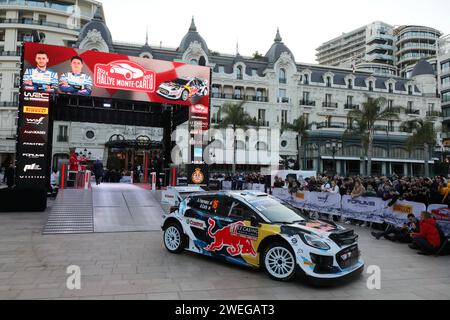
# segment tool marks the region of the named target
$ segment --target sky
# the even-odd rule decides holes
[[[198,31],[205,40],[210,50],[232,54],[236,53],[237,42],[240,55],[250,56],[256,51],[264,55],[272,44],[278,27],[284,43],[290,48],[297,62],[315,63],[315,49],[321,44],[344,33],[375,21],[382,21],[396,26],[407,24],[423,25],[435,28],[446,34],[450,34],[450,0],[343,0],[339,1],[327,0],[295,1],[289,0],[232,0],[212,1],[148,0],[100,0],[103,4],[106,20],[114,41],[137,43],[144,44],[147,26],[150,46],[159,46],[161,41],[163,47],[177,47],[188,30],[193,15]]]

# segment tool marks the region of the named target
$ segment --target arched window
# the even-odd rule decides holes
[[[348,89],[353,89],[353,80],[352,79],[348,79]]]
[[[281,83],[285,84],[287,82],[286,79],[286,72],[284,68],[280,68],[279,73],[279,83]]]
[[[243,78],[242,70],[242,66],[238,66],[237,69],[237,79],[242,80]]]
[[[198,63],[200,66],[205,66],[206,64],[206,60],[204,56],[201,56]]]
[[[331,78],[329,75],[326,79],[326,83],[327,87],[331,87]]]
[[[267,144],[264,142],[257,142],[255,146],[255,149],[259,151],[267,151]]]
[[[393,93],[393,84],[391,83],[389,83],[389,93]]]
[[[198,60],[196,59],[191,59],[190,62],[190,64],[194,65],[198,65]]]
[[[369,91],[373,91],[374,90],[373,85],[373,81],[369,81],[369,89],[368,87]]]

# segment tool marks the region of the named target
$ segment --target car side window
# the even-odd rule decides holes
[[[231,199],[230,204],[228,215],[231,218],[243,220],[250,220],[254,213],[249,207],[240,201],[235,199]]]

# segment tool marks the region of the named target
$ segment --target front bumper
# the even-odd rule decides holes
[[[341,284],[350,281],[354,280],[359,277],[362,273],[364,269],[364,262],[362,261],[349,270],[346,270],[338,274],[329,275],[308,275],[303,272],[300,276],[304,282],[314,286],[332,286]]]
[[[305,276],[316,279],[331,280],[344,278],[356,273],[360,273],[364,266],[364,262],[361,258],[360,252],[357,244],[354,244],[334,253],[315,250],[304,253],[296,259]]]
[[[181,94],[178,92],[171,92],[164,89],[159,88],[156,93],[161,96],[167,99],[176,100],[180,99]]]

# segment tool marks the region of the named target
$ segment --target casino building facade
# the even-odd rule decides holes
[[[407,150],[405,142],[410,134],[400,129],[400,123],[406,120],[429,117],[439,128],[441,123],[441,100],[436,93],[437,84],[434,70],[428,62],[420,61],[414,68],[410,78],[402,78],[391,75],[380,76],[372,72],[312,64],[297,63],[293,54],[283,40],[278,29],[272,41],[268,36],[268,50],[264,56],[243,56],[239,53],[227,54],[211,50],[199,32],[193,18],[185,35],[176,49],[149,45],[150,32],[144,44],[131,44],[114,41],[100,8],[90,21],[80,28],[77,38],[65,43],[78,48],[93,50],[210,66],[213,70],[211,88],[211,127],[215,128],[224,116],[223,109],[225,105],[242,103],[246,112],[259,123],[257,130],[278,132],[285,123],[291,123],[303,114],[309,126],[308,138],[303,140],[303,154],[301,168],[323,172],[336,172],[340,174],[355,174],[364,172],[364,154],[359,137],[343,137],[344,132],[352,123],[347,114],[350,110],[361,107],[368,97],[384,97],[387,102],[386,107],[402,107],[399,117],[401,121],[387,121],[378,123],[376,127],[372,170],[374,174],[396,174],[419,175],[424,171],[424,150],[419,146],[413,150]],[[154,140],[160,139],[162,133],[154,128],[121,125],[113,126],[82,122],[69,122],[57,121],[54,125],[53,155],[55,163],[67,157],[69,148],[75,147],[86,151],[108,163],[108,157],[117,157],[117,150],[108,146],[116,139],[131,140],[139,138]],[[244,137],[236,142],[240,153],[250,153],[260,151],[274,152],[278,150],[280,164],[287,167],[296,161],[298,151],[295,132],[285,131],[279,136],[280,142],[276,145]],[[258,171],[271,165],[266,159],[244,157],[237,164],[238,171]],[[214,159],[216,164],[209,168],[213,171],[230,171],[233,157],[226,159]],[[211,146],[210,151],[213,158],[217,150],[234,151],[226,142],[216,139]],[[439,159],[433,148],[429,165]]]

